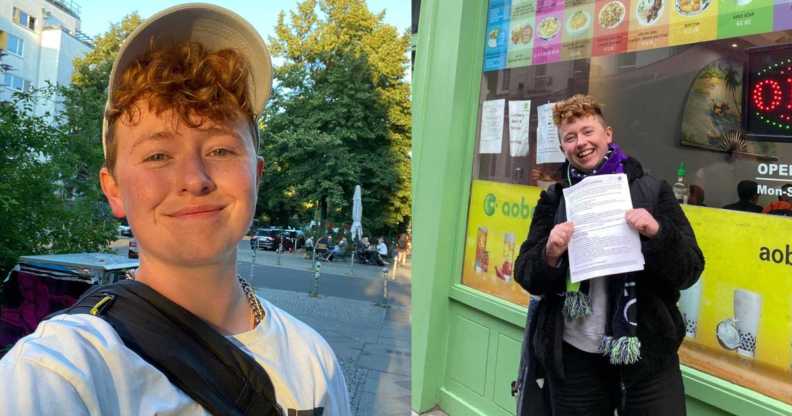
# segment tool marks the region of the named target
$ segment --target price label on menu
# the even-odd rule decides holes
[[[773,30],[773,5],[772,0],[731,0],[720,3],[720,14],[718,20],[718,37],[723,38],[741,36],[767,32]]]

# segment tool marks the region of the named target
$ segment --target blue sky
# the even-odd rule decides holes
[[[118,0],[75,0],[81,7],[81,31],[92,37],[105,32],[109,29],[111,23],[117,23],[127,14],[136,11],[144,18],[148,17],[157,12],[168,7],[189,1],[161,0],[134,0],[130,1]],[[298,0],[225,0],[219,1],[203,0],[204,2],[216,4],[234,11],[244,17],[254,25],[265,40],[273,33],[278,13],[282,10],[288,11],[295,10]],[[385,22],[395,26],[402,32],[409,28],[411,17],[411,2],[407,0],[367,0],[368,8],[374,12],[386,11]]]

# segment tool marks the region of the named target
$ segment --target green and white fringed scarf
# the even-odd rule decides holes
[[[603,337],[601,348],[604,355],[609,357],[612,364],[633,364],[639,360],[641,344],[637,336],[637,301],[634,274],[628,273],[622,275],[610,276],[606,279],[620,279],[623,284],[622,289],[618,293],[611,289],[611,284],[617,284],[609,281],[608,290],[608,297],[616,297],[616,307],[611,318],[611,335]],[[592,303],[588,293],[588,280],[581,283],[572,283],[568,272],[563,310],[564,316],[570,319],[577,319],[591,315],[592,311]],[[597,168],[589,173],[577,170],[571,164],[567,163],[567,183],[572,186],[588,176],[603,174],[624,173],[622,162],[629,158],[615,143],[611,143],[607,152]]]
[[[611,321],[611,334],[603,337],[600,349],[605,356],[609,357],[611,364],[618,365],[635,364],[641,357],[640,351],[641,344],[637,336],[637,302],[634,275],[628,274],[607,277],[610,279],[620,279],[623,284],[623,289],[619,291],[616,306]],[[592,315],[592,302],[587,292],[589,287],[588,282],[572,283],[568,274],[562,312],[567,319],[578,319]],[[614,295],[613,291],[608,290],[609,296]]]

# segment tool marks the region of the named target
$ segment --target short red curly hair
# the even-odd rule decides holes
[[[148,103],[149,110],[158,115],[170,109],[179,116],[179,120],[188,126],[196,128],[206,119],[221,123],[243,116],[250,121],[251,133],[256,148],[257,135],[254,111],[252,107],[248,81],[251,76],[249,63],[242,54],[232,49],[225,49],[209,52],[199,43],[189,41],[161,49],[152,49],[124,70],[119,82],[114,88],[110,102],[105,114],[108,124],[108,133],[106,139],[107,152],[105,165],[112,173],[117,157],[117,143],[114,139],[114,129],[121,116],[129,123],[133,123],[140,110],[139,106],[143,100]]]
[[[553,119],[556,126],[559,127],[564,123],[571,122],[582,117],[593,116],[597,117],[605,128],[607,126],[602,111],[602,105],[593,96],[578,94],[556,103],[553,108]]]

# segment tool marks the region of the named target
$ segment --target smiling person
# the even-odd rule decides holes
[[[523,361],[531,371],[522,384],[522,397],[544,398],[546,408],[555,415],[613,415],[616,408],[620,415],[685,415],[685,402],[677,351],[685,333],[684,322],[676,305],[681,290],[694,284],[703,270],[704,260],[688,221],[676,200],[669,184],[644,174],[639,162],[625,154],[614,141],[614,131],[605,121],[600,104],[591,96],[576,95],[555,105],[553,116],[559,133],[560,147],[566,158],[560,173],[564,180],[542,193],[532,220],[528,237],[522,245],[515,266],[515,278],[526,290],[541,299],[533,306],[525,340]],[[629,179],[633,208],[626,213],[625,222],[640,234],[641,248],[646,261],[644,271],[601,277],[574,284],[569,279],[567,249],[575,230],[574,224],[566,221],[563,188],[576,184],[589,175],[624,173]],[[537,379],[545,379],[544,390],[538,391]]]
[[[257,154],[258,133],[257,121],[271,90],[271,60],[266,46],[254,28],[235,13],[213,5],[189,4],[166,9],[146,21],[125,40],[111,70],[103,133],[105,164],[100,173],[101,186],[116,217],[127,218],[139,242],[140,266],[130,279],[89,291],[70,309],[41,323],[34,333],[20,340],[0,362],[0,414],[85,414],[106,415],[173,414],[349,415],[348,394],[342,370],[328,344],[317,332],[260,297],[237,273],[237,246],[251,223],[264,162]]]

